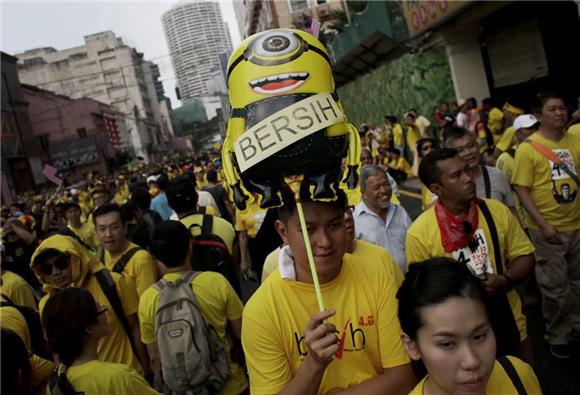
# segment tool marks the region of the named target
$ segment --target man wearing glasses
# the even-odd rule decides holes
[[[527,337],[526,320],[521,310],[521,301],[513,286],[526,278],[534,265],[534,247],[521,228],[517,220],[506,206],[493,199],[477,199],[475,183],[469,173],[469,164],[460,157],[456,149],[444,148],[429,153],[423,158],[419,168],[419,177],[428,188],[439,197],[438,202],[416,219],[407,232],[406,247],[408,265],[439,256],[448,256],[467,266],[473,274],[481,279],[489,296],[505,295],[512,313],[510,318],[509,309],[504,321],[515,321],[519,335],[519,354],[528,360],[526,339]],[[499,249],[494,247],[494,234],[497,235]],[[509,270],[504,263],[509,259]],[[498,333],[499,338],[506,333]],[[488,213],[482,212],[487,208]]]
[[[43,289],[47,294],[41,300],[39,304],[40,314],[52,290],[72,287],[77,288],[83,288],[91,292],[97,303],[109,310],[108,319],[111,330],[109,334],[100,341],[97,351],[99,360],[109,362],[127,364],[142,374],[143,366],[147,366],[145,356],[146,350],[140,339],[139,325],[137,320],[138,298],[134,287],[128,284],[123,276],[117,273],[108,273],[108,278],[114,285],[130,334],[126,332],[123,325],[98,278],[100,272],[107,270],[92,254],[77,241],[71,237],[60,235],[54,235],[44,240],[35,251],[31,260],[31,267],[43,284]],[[131,349],[133,340],[136,352]]]

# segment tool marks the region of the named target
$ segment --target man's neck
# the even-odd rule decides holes
[[[366,200],[365,201],[363,197],[363,200],[365,204],[369,209],[370,210],[382,219],[382,220],[386,222],[387,215],[389,208],[392,203],[387,206],[386,208],[378,207],[374,207],[373,205],[369,205]]]
[[[165,274],[174,273],[182,273],[187,272],[192,270],[191,265],[189,262],[184,262],[184,263],[176,267],[165,267],[164,270]]]
[[[124,243],[123,243],[121,248],[115,251],[109,251],[109,253],[112,259],[114,259],[121,255],[127,248],[129,244],[129,241],[127,240],[126,239]]]
[[[468,169],[469,175],[474,179],[476,179],[482,176],[483,174],[482,165],[478,164]]]
[[[73,222],[71,221],[69,222],[72,227],[76,229],[80,228],[82,225],[81,221],[80,220],[77,222]]]
[[[466,214],[469,209],[470,205],[470,201],[465,202],[449,201],[444,201],[440,199],[442,205],[449,211],[453,214],[458,216]]]
[[[97,360],[97,351],[98,339],[93,339],[91,335],[91,338],[85,341],[85,343],[83,346],[83,350],[79,356],[75,358],[71,366],[76,366],[81,365],[94,360]]]
[[[303,264],[301,265],[294,262],[295,269],[296,275],[296,281],[308,284],[314,284],[314,282],[311,271],[310,272],[308,261],[305,265]],[[326,276],[318,274],[318,279],[320,284],[328,283],[332,281],[338,277],[342,268],[343,263],[342,260],[338,266],[337,264],[336,270],[332,273]]]
[[[557,142],[561,140],[564,136],[564,129],[559,129],[542,127],[538,130],[539,134],[549,140]]]

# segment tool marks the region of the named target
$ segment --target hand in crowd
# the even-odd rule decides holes
[[[485,289],[488,294],[493,295],[500,293],[503,293],[507,292],[509,284],[505,278],[492,273],[488,273],[487,278],[484,282]]]
[[[332,361],[335,354],[339,349],[340,342],[335,333],[337,328],[332,324],[323,322],[337,313],[333,310],[326,311],[317,313],[311,317],[304,331],[305,338],[305,342],[309,350],[309,356],[317,363],[323,367],[325,367]]]
[[[554,226],[549,223],[546,223],[541,229],[545,237],[545,238],[549,243],[559,245],[563,244],[563,242],[560,234]]]

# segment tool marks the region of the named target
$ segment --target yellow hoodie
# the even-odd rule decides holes
[[[99,271],[106,270],[87,249],[71,237],[62,235],[54,235],[44,240],[35,251],[31,260],[31,267],[43,284],[43,289],[47,294],[41,300],[39,304],[39,310],[41,314],[47,299],[51,291],[60,288],[54,284],[44,280],[38,268],[34,263],[41,252],[51,249],[57,250],[68,255],[72,280],[68,287],[83,288],[90,292],[99,305],[108,307],[107,315],[110,331],[108,335],[100,339],[97,350],[98,358],[101,361],[117,363],[123,363],[132,367],[142,374],[143,370],[137,358],[133,353],[130,342],[110,303],[101,288],[95,275]],[[127,284],[125,278],[120,274],[111,272],[125,315],[129,317],[137,314],[138,304],[138,298],[134,287]]]

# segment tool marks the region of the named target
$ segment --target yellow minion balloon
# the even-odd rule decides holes
[[[230,58],[227,73],[230,105],[232,110],[222,151],[225,178],[233,193],[234,202],[239,209],[244,210],[250,193],[257,193],[261,208],[281,206],[281,190],[284,184],[284,176],[303,175],[302,189],[314,200],[334,200],[344,174],[342,183],[353,189],[357,186],[360,151],[360,143],[357,131],[347,120],[336,94],[329,57],[323,45],[311,35],[299,30],[277,29],[259,33],[246,39]],[[346,169],[342,166],[346,157]]]

